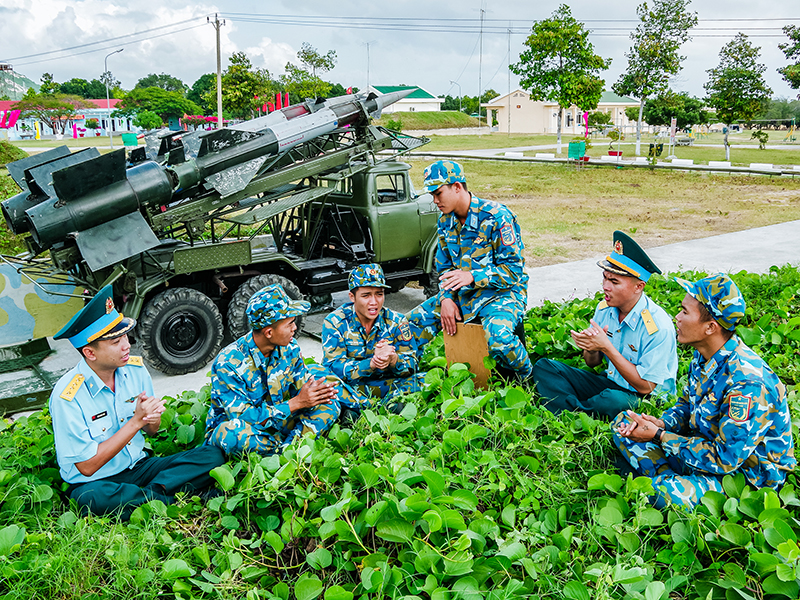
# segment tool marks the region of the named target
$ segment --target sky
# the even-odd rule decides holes
[[[220,31],[223,70],[232,52],[245,52],[255,66],[268,69],[273,77],[281,75],[287,62],[298,63],[296,54],[304,41],[324,52],[335,49],[338,59],[336,67],[322,78],[346,86],[416,84],[436,95],[473,95],[490,88],[504,95],[509,89],[508,63],[517,61],[533,21],[549,17],[559,3],[524,0],[397,0],[391,3],[378,0],[275,0],[264,2],[223,0],[186,5],[123,0],[3,0],[0,10],[0,62],[10,62],[16,71],[38,82],[42,74],[49,71],[59,83],[74,78],[100,78],[107,53],[123,48],[123,52],[107,57],[109,69],[126,90],[147,74],[167,72],[190,85],[203,74],[216,71],[215,29],[205,18],[218,13],[225,22]],[[791,89],[775,70],[788,63],[777,45],[789,39],[779,30],[786,24],[800,25],[800,16],[793,19],[789,4],[762,0],[694,0],[690,5],[701,20],[692,40],[683,46],[684,68],[670,87],[703,97],[707,70],[717,65],[720,48],[741,29],[761,49],[761,60],[767,67],[765,78],[775,97],[795,98],[799,91]],[[593,31],[590,39],[599,55],[613,60],[609,69],[602,73],[608,90],[626,68],[630,31],[637,26],[636,1],[618,0],[612,3],[589,0],[573,0],[567,3],[575,17]],[[518,88],[518,77],[511,75],[510,89]]]

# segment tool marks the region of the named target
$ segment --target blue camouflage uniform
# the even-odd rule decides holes
[[[83,511],[97,514],[116,513],[126,520],[136,507],[156,498],[169,505],[177,492],[201,492],[214,484],[208,472],[225,461],[219,449],[201,447],[163,457],[153,457],[146,452],[144,434],[139,430],[121,450],[90,476],[82,474],[76,465],[97,456],[99,445],[111,438],[133,417],[139,393],[154,396],[152,380],[140,357],[131,355],[126,364],[115,370],[113,392],[97,375],[84,358],[76,366],[61,377],[54,387],[49,400],[57,459],[62,479],[69,484],[68,493]],[[114,309],[111,285],[102,289],[54,338],[68,338],[77,349],[95,340],[110,340],[124,335],[135,326],[135,320],[124,317]]]
[[[326,317],[322,331],[322,342],[324,353],[323,365],[347,383],[357,388],[362,394],[380,397],[386,401],[398,395],[420,390],[425,375],[416,373],[417,361],[415,350],[408,323],[403,315],[386,308],[382,309],[368,335],[356,315],[352,303],[347,303]],[[371,369],[370,363],[376,344],[383,339],[395,346],[398,357],[397,363],[384,371]]]
[[[655,384],[652,394],[656,396],[674,395],[676,391],[676,379],[678,364],[675,331],[672,318],[643,292],[632,309],[620,323],[618,307],[609,307],[605,301],[598,304],[593,319],[600,328],[608,327],[607,334],[613,345],[635,368],[642,379]],[[637,407],[642,396],[624,378],[613,363],[604,357],[608,365],[603,376],[549,359],[540,359],[534,366],[534,380],[543,405],[557,415],[564,410],[579,411],[614,418],[621,410]],[[652,273],[661,272],[639,246],[623,232],[614,233],[615,251],[603,261],[598,263],[603,269],[620,275],[636,277],[646,282]]]
[[[206,424],[205,444],[219,447],[229,454],[251,451],[267,454],[279,452],[292,442],[294,438],[308,431],[317,435],[327,431],[337,419],[342,405],[361,407],[369,403],[340,381],[321,365],[305,365],[298,343],[293,339],[288,345],[276,347],[267,357],[256,347],[252,330],[228,346],[217,356],[212,367],[212,381],[211,402]],[[247,311],[250,324],[253,329],[262,329],[281,319],[305,313],[309,307],[308,302],[290,300],[281,286],[274,284],[259,291],[249,301]],[[318,379],[323,378],[337,382],[338,396],[333,403],[319,405],[292,413],[289,408],[289,400],[298,394],[303,386],[310,378]]]
[[[435,257],[435,271],[440,274],[453,270],[471,271],[475,282],[457,290],[441,291],[408,314],[408,319],[418,346],[417,354],[420,359],[425,346],[441,329],[440,303],[447,298],[452,299],[458,306],[465,323],[480,319],[486,335],[490,355],[500,364],[516,372],[518,376],[524,379],[530,376],[532,368],[529,356],[523,344],[514,331],[523,318],[526,311],[528,276],[524,268],[523,245],[519,226],[513,213],[504,205],[472,195],[466,220],[463,226],[454,213],[440,215],[438,222],[438,245]],[[465,180],[460,165],[447,161],[438,161],[426,169],[425,182],[427,191],[434,191],[443,185]]]
[[[662,415],[664,426],[660,441],[636,442],[619,435],[616,430],[627,418],[625,412],[619,415],[612,426],[614,442],[628,463],[640,474],[651,478],[657,492],[656,505],[663,506],[668,500],[691,508],[699,503],[704,493],[712,489],[723,493],[722,476],[741,471],[752,486],[779,489],[795,466],[791,420],[783,384],[766,363],[734,334],[708,361],[696,350],[691,364],[688,383],[679,401]],[[701,302],[724,328],[731,330],[744,313],[744,301],[732,281],[724,275],[716,275],[693,283],[678,281]],[[720,301],[728,303],[720,309]]]

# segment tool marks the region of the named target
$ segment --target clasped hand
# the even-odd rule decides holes
[[[290,400],[290,410],[293,412],[300,409],[309,408],[322,404],[331,404],[336,395],[336,384],[328,382],[325,378],[318,379],[310,378],[302,387],[299,393],[295,397]]]
[[[602,352],[611,345],[611,341],[607,334],[608,326],[601,327],[592,319],[589,327],[579,332],[573,331],[570,332],[575,344],[582,350],[592,352]]]
[[[658,428],[664,429],[664,421],[647,414],[638,414],[631,410],[626,411],[627,420],[617,428],[617,432],[623,437],[629,438],[637,442],[644,442],[651,441],[654,437]]]
[[[386,340],[379,340],[375,346],[375,351],[370,361],[371,368],[375,370],[384,370],[396,364],[398,357],[395,346],[391,344]]]
[[[160,422],[161,416],[166,409],[164,400],[151,396],[147,396],[146,392],[141,392],[138,396],[136,406],[134,412],[134,418],[141,419],[142,425],[155,424]]]

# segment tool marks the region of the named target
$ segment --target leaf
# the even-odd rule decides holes
[[[747,547],[751,542],[751,535],[744,527],[736,523],[726,522],[719,530],[719,535],[736,546]]]
[[[450,576],[456,576],[465,575],[472,572],[473,560],[472,556],[470,553],[463,551],[456,551],[445,557],[444,560],[445,573]]]
[[[219,484],[222,490],[226,492],[233,488],[235,482],[235,478],[230,468],[227,464],[223,464],[223,465],[216,467],[209,472],[210,476],[214,478]]]
[[[772,526],[764,529],[763,534],[765,539],[773,548],[777,549],[779,545],[787,541],[788,540],[797,541],[797,537],[790,525],[782,520],[774,520]]]
[[[324,596],[324,600],[353,600],[354,596],[352,592],[348,591],[340,586],[336,585],[331,587],[326,590]]]
[[[392,542],[403,542],[410,543],[412,539],[414,528],[411,524],[406,521],[399,519],[394,519],[377,524],[376,535],[382,539]]]
[[[779,595],[794,599],[798,598],[800,595],[800,588],[796,581],[781,581],[774,572],[762,582],[762,588],[765,594],[772,594]]]
[[[9,525],[0,530],[0,556],[8,556],[20,549],[21,545],[25,538],[26,533],[25,529],[16,525]]]
[[[185,424],[178,427],[176,435],[176,439],[179,444],[186,445],[194,440],[195,430],[195,425],[185,425]]]
[[[646,507],[639,515],[639,521],[643,526],[656,527],[660,526],[663,522],[663,515],[661,511],[651,507]]]
[[[475,494],[467,490],[460,489],[452,492],[453,504],[457,507],[463,510],[472,511],[476,510],[478,504],[478,500]]]
[[[380,500],[368,509],[364,515],[364,520],[370,527],[374,526],[388,507],[388,503],[384,500]]]
[[[512,505],[507,505],[509,506],[504,507],[501,513],[501,520],[509,527],[513,529],[514,528],[516,512],[516,507]]]
[[[477,580],[474,577],[469,576],[463,577],[456,581],[452,586],[453,591],[457,593],[462,600],[483,600],[483,595],[479,589]]]
[[[305,578],[302,578],[297,581],[294,588],[295,595],[297,600],[312,600],[318,597],[323,592],[323,585],[320,579],[316,575]]]
[[[446,487],[446,483],[444,477],[436,471],[430,470],[424,470],[420,473],[428,486],[433,497],[442,496]]]
[[[778,564],[775,573],[780,580],[784,582],[788,582],[796,580],[796,575],[795,568],[789,565],[785,564]]]
[[[425,512],[421,517],[428,523],[430,532],[435,532],[441,529],[443,524],[443,520],[441,516],[438,511],[432,509]]]
[[[329,567],[332,563],[332,555],[330,551],[322,547],[318,547],[312,552],[306,555],[306,561],[313,569],[323,569]]]
[[[520,559],[526,555],[527,551],[526,547],[521,542],[515,541],[503,543],[498,550],[498,555],[504,556],[513,562]]]
[[[189,577],[194,575],[197,572],[189,566],[183,559],[170,559],[165,561],[162,568],[162,574],[165,578],[174,580],[183,577]]]
[[[50,485],[42,484],[35,487],[32,493],[32,498],[33,502],[43,502],[48,500],[52,498],[53,494],[53,490]]]
[[[740,498],[746,486],[746,481],[743,473],[741,471],[733,475],[728,475],[724,476],[722,482],[724,491],[729,498]]]
[[[653,581],[647,584],[645,591],[645,600],[662,600],[666,595],[666,587],[664,583],[660,581]]]
[[[276,531],[270,531],[263,534],[264,539],[271,545],[276,554],[280,554],[284,548],[284,543],[282,538]]]
[[[570,600],[590,600],[590,597],[588,589],[584,584],[576,580],[568,581],[564,588],[564,597]]]

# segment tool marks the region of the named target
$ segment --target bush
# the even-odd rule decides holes
[[[98,119],[94,118],[90,118],[85,121],[85,127],[88,129],[96,129],[100,128],[100,124]]]
[[[29,156],[29,155],[26,151],[15,146],[9,142],[1,139],[0,144],[0,165],[4,165]]]
[[[163,120],[159,115],[151,111],[142,111],[135,116],[132,121],[133,125],[148,130],[157,129],[163,126]]]
[[[750,139],[754,139],[758,141],[759,145],[759,149],[764,150],[769,139],[769,135],[763,130],[759,129],[760,130],[753,131]]]
[[[402,120],[400,116],[398,116],[397,120],[392,119],[388,119],[386,123],[386,127],[391,130],[398,131],[402,131],[403,125]]]

